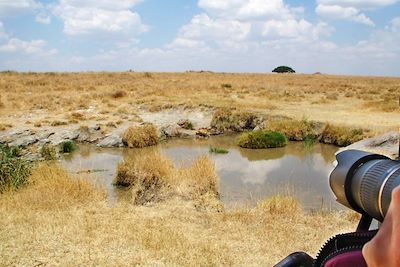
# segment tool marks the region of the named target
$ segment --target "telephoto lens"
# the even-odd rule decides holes
[[[400,161],[391,159],[385,156],[357,150],[345,150],[336,155],[337,164],[330,175],[330,186],[336,197],[338,202],[362,214],[367,215],[379,221],[383,221],[388,209],[391,199],[391,193],[394,188],[400,184]]]

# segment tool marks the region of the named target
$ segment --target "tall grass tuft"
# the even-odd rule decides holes
[[[56,160],[57,158],[57,151],[55,147],[49,144],[45,144],[42,148],[40,152],[41,156],[46,160]]]
[[[146,125],[135,127],[129,127],[124,133],[122,137],[122,140],[125,145],[131,148],[140,148],[148,146],[156,145],[158,142],[158,137],[157,128],[152,124],[146,124]]]
[[[158,202],[173,196],[178,196],[199,202],[203,202],[202,206],[206,206],[206,200],[218,199],[217,183],[218,179],[213,162],[208,157],[204,156],[200,157],[193,162],[192,165],[186,168],[176,168],[169,159],[164,156],[158,151],[154,151],[151,153],[147,153],[143,155],[139,154],[132,157],[119,164],[117,170],[117,175],[115,180],[115,184],[121,186],[128,186],[132,188],[133,202],[138,205],[142,205],[151,202]]]
[[[257,209],[261,210],[269,214],[276,215],[280,215],[289,216],[295,214],[297,214],[302,211],[301,205],[299,203],[294,197],[282,195],[278,195],[259,201],[257,204]]]
[[[269,148],[284,147],[287,143],[287,139],[284,134],[279,132],[269,131],[258,130],[256,131],[244,133],[238,137],[238,144],[240,147],[256,149]]]
[[[14,190],[19,188],[27,182],[29,174],[30,174],[31,166],[29,162],[19,157],[17,149],[4,146],[0,146],[0,193],[10,189]]]
[[[224,154],[230,153],[229,152],[229,151],[223,148],[214,147],[210,147],[209,149],[209,153]]]

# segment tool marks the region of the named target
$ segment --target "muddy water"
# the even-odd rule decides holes
[[[235,144],[236,136],[220,136],[204,140],[175,140],[166,142],[155,147],[140,149],[102,149],[91,146],[80,146],[78,150],[64,159],[61,164],[71,172],[87,175],[89,179],[106,187],[110,201],[114,202],[128,195],[126,190],[114,187],[112,183],[116,173],[117,164],[124,158],[137,153],[146,153],[154,149],[159,149],[172,160],[178,166],[186,165],[199,155],[208,154],[214,161],[220,179],[219,188],[222,200],[228,207],[245,204],[253,205],[259,200],[278,193],[292,194],[300,201],[305,209],[339,208],[329,188],[328,177],[337,147],[317,143],[311,148],[305,148],[303,142],[294,142],[283,148],[254,150],[238,148]],[[209,146],[220,147],[230,150],[228,154],[209,154]]]

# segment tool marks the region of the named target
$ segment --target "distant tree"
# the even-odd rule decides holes
[[[294,71],[291,67],[285,66],[278,66],[280,67],[276,67],[273,71],[272,69],[272,72],[281,73],[295,73],[295,69]]]

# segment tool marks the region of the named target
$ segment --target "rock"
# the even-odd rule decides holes
[[[52,131],[46,130],[44,131],[43,131],[39,133],[36,134],[37,137],[39,141],[42,140],[50,138],[48,137],[54,134],[56,132]]]
[[[69,140],[76,140],[78,137],[80,133],[80,130],[78,129],[74,130],[62,130],[58,132],[57,132],[53,135],[52,135],[48,138],[51,144],[56,145],[58,145],[63,142]]]
[[[173,137],[179,137],[180,133],[179,131],[180,127],[179,126],[171,125],[167,125],[169,126],[162,127],[160,130],[163,135],[164,135],[168,138]]]
[[[123,145],[122,138],[119,136],[115,134],[111,134],[100,141],[97,145],[99,147],[122,147]]]
[[[161,137],[165,136],[166,138],[170,138],[179,137],[184,138],[195,137],[196,135],[196,131],[194,130],[184,129],[178,126],[174,125],[169,125],[165,127],[162,127],[160,130],[160,135]]]
[[[188,119],[180,119],[177,123],[181,128],[186,129],[192,130],[193,128],[194,127],[192,122]]]
[[[359,150],[364,150],[373,153],[383,154],[390,157],[394,158],[398,156],[399,143],[400,133],[398,132],[390,132],[377,136],[365,139],[352,144],[340,150],[356,149]]]
[[[8,144],[11,147],[25,147],[32,144],[36,143],[38,140],[37,136],[33,135],[29,135],[31,136],[23,136],[13,141]]]
[[[209,129],[203,128],[199,129],[198,129],[196,133],[197,136],[202,137],[209,137],[210,135],[209,131],[207,130]]]

